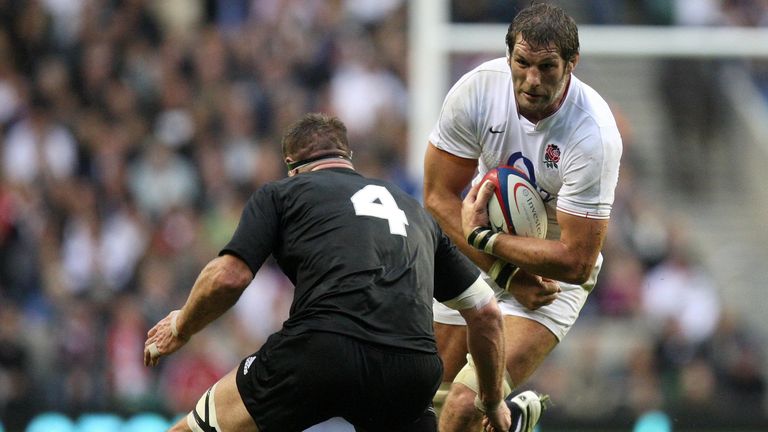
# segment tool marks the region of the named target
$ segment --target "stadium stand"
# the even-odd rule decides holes
[[[72,432],[91,413],[113,413],[126,429],[149,431],[190,408],[205,388],[258,346],[286,317],[293,288],[271,265],[263,268],[234,311],[155,370],[141,366],[144,336],[149,326],[182,302],[198,270],[230,236],[250,190],[284,175],[278,140],[285,126],[306,111],[332,111],[342,116],[357,147],[354,163],[361,172],[391,179],[418,197],[421,183],[406,170],[409,91],[407,67],[408,2],[402,0],[333,2],[284,0],[83,2],[54,0],[41,2],[0,2],[0,381],[12,387],[0,393],[0,432]],[[542,421],[542,430],[582,426],[606,431],[648,427],[646,414],[660,409],[676,420],[676,431],[697,421],[732,432],[738,429],[724,426],[749,421],[754,430],[767,430],[765,337],[742,310],[722,303],[725,286],[698,257],[698,243],[688,235],[696,224],[651,202],[642,174],[648,167],[638,129],[664,140],[663,124],[649,115],[663,111],[665,101],[636,102],[635,87],[625,86],[612,101],[626,116],[626,150],[601,280],[572,335],[528,385],[552,394],[556,404]],[[681,324],[666,308],[662,319],[646,310],[653,275],[678,264],[674,251],[688,252],[700,285],[716,291],[708,307],[706,327],[695,324],[700,314]],[[692,13],[681,0],[563,2],[583,23],[674,25],[674,13]],[[509,21],[510,7],[527,1],[452,2],[454,19],[472,22]],[[740,2],[696,2],[726,7],[703,11],[731,25],[760,25],[755,18],[768,16],[766,3]],[[615,85],[632,65],[631,61],[599,75],[595,85]],[[687,287],[675,283],[669,290],[684,299]],[[456,58],[456,73],[475,60]],[[682,183],[680,196],[698,197]],[[661,179],[665,170],[652,159],[651,164]],[[751,61],[749,70],[759,73],[765,66]],[[749,296],[740,305],[760,308]],[[655,65],[640,59],[637,67],[652,69]],[[647,87],[641,96],[651,97],[658,89]],[[722,239],[714,246],[731,255]]]

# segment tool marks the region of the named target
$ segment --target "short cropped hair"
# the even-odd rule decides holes
[[[575,21],[559,7],[544,3],[536,3],[522,10],[516,15],[509,27],[506,37],[506,41],[508,52],[512,53],[518,34],[522,35],[522,39],[533,48],[544,48],[554,44],[563,60],[570,61],[579,53],[579,44],[578,29]]]
[[[282,149],[284,157],[290,157],[296,161],[327,154],[350,157],[350,151],[346,125],[336,117],[318,113],[309,113],[288,127],[282,138]]]

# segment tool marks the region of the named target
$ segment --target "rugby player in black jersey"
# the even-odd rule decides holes
[[[280,330],[271,336],[262,347],[208,390],[189,414],[170,429],[175,432],[301,431],[333,417],[343,417],[359,431],[437,431],[436,420],[430,402],[441,381],[443,368],[433,335],[432,298],[460,311],[468,325],[468,346],[475,360],[480,389],[478,403],[496,430],[507,430],[511,424],[509,410],[502,400],[503,357],[502,319],[491,288],[483,281],[476,267],[458,251],[420,203],[389,182],[365,177],[354,171],[345,126],[338,118],[309,113],[289,128],[281,141],[289,177],[263,186],[250,197],[232,239],[201,272],[181,310],[173,311],[148,331],[143,362],[149,366],[157,365],[160,358],[178,350],[195,334],[232,307],[270,254],[296,287],[289,317]]]

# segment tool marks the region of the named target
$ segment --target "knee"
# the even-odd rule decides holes
[[[463,431],[467,430],[468,426],[476,424],[480,417],[480,413],[475,410],[474,403],[475,393],[470,389],[460,384],[454,383],[446,401],[445,406],[440,415],[439,420],[439,431]]]
[[[543,358],[523,352],[508,352],[506,360],[507,372],[509,380],[513,383],[520,384],[526,381],[529,376],[534,372],[541,362]]]
[[[471,389],[459,383],[454,383],[446,400],[446,404],[454,415],[466,418],[473,418],[476,414],[476,409],[474,403],[476,393]]]

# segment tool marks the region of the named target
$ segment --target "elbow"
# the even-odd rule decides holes
[[[223,259],[220,258],[216,265],[211,270],[211,276],[213,280],[213,286],[220,292],[232,293],[239,296],[245,289],[253,278],[253,275],[248,267],[242,261],[228,257]]]
[[[579,285],[585,284],[591,277],[594,265],[594,261],[580,261],[570,265],[565,275],[560,279],[564,282]]]
[[[486,329],[499,327],[503,321],[503,317],[499,306],[495,299],[491,299],[491,301],[478,309],[473,309],[473,313],[469,315],[462,314],[470,327],[474,327],[476,329]]]
[[[430,213],[435,214],[438,208],[439,204],[441,200],[436,193],[432,192],[428,189],[425,189],[423,198],[424,202],[424,206]]]
[[[503,315],[499,306],[497,302],[493,298],[493,300],[482,308],[482,316],[484,321],[489,323],[492,325],[501,324],[503,327]]]
[[[237,274],[230,272],[224,272],[217,275],[216,284],[222,291],[226,291],[240,293],[248,286],[250,279],[246,279],[243,274]]]
[[[575,285],[581,285],[585,284],[588,279],[589,278],[585,278],[580,275],[579,276],[563,278],[562,282],[564,282]]]
[[[431,190],[425,187],[423,199],[425,209],[440,222],[451,219],[451,215],[456,212],[460,211],[461,202],[458,197],[444,191]],[[454,208],[454,204],[458,205]]]

